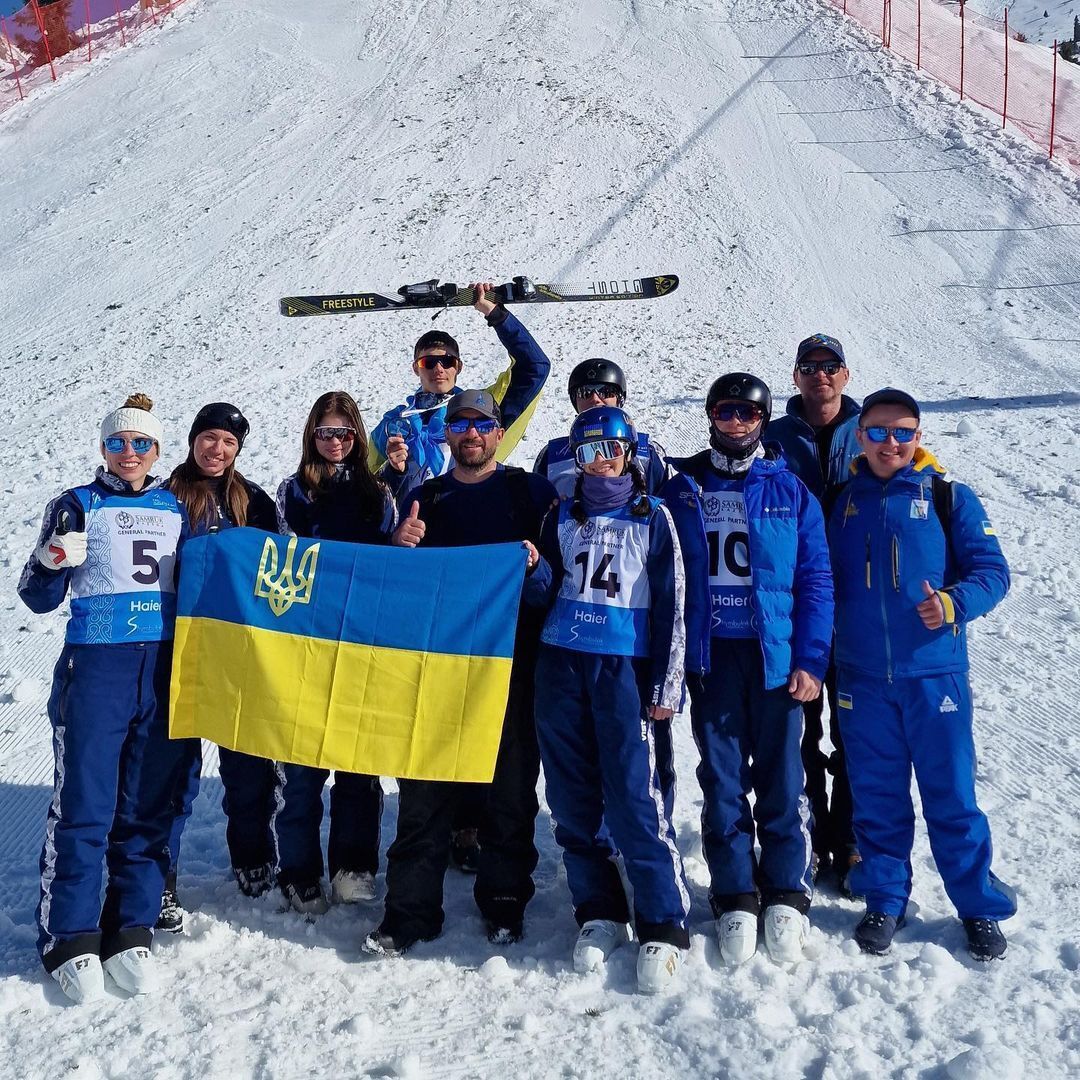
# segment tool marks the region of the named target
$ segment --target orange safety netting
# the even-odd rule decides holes
[[[964,5],[948,6],[935,0],[827,0],[880,38],[883,44],[947,86],[1001,116],[1003,126],[1009,122],[1055,157],[1080,169],[1080,66],[1060,58],[1056,49],[1019,41],[1007,24],[1007,9],[1004,21],[997,22],[966,10]]]
[[[24,7],[9,17],[0,18],[0,111],[23,98],[32,87],[42,80],[54,79],[74,65],[88,62],[106,45],[125,44],[148,26],[155,25],[183,0],[31,0]]]

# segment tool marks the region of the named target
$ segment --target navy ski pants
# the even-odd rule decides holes
[[[330,774],[324,769],[280,762],[276,767],[279,784],[278,809],[271,822],[279,860],[278,880],[281,885],[316,883],[323,875],[324,866],[320,834],[323,813],[322,790]],[[338,870],[377,873],[378,865],[383,794],[378,776],[335,771],[330,797],[330,824],[327,856],[331,880]]]
[[[536,675],[536,722],[548,802],[555,825],[555,837],[561,848],[575,914],[579,926],[593,918],[629,922],[627,900],[614,858],[620,852],[634,892],[635,920],[639,941],[665,941],[686,949],[689,944],[687,925],[690,902],[674,831],[662,791],[653,721],[647,720],[648,664],[629,657],[594,655],[546,645],[541,646]]]
[[[998,880],[991,871],[992,847],[989,823],[977,804],[975,792],[976,758],[972,730],[972,702],[966,673],[887,680],[842,669],[838,673],[838,707],[854,802],[855,831],[862,860],[852,871],[852,887],[866,897],[867,910],[900,916],[905,911],[912,885],[911,855],[915,823],[911,791],[912,768],[918,784],[933,856],[947,893],[961,918],[1008,919],[1016,910],[1013,891]]]
[[[190,753],[189,740],[169,740],[167,718],[172,642],[139,644],[65,645],[55,669],[48,711],[53,730],[54,784],[41,859],[41,895],[38,909],[39,951],[46,969],[51,972],[76,955],[98,952],[103,958],[152,940],[168,864],[168,835],[173,816],[173,796]],[[104,867],[109,875],[103,905],[100,892]]]
[[[276,853],[270,822],[276,807],[277,780],[273,762],[219,746],[219,771],[223,788],[222,807],[226,817],[226,840],[232,868],[247,869],[276,864]],[[175,879],[182,835],[192,811],[193,803],[199,792],[202,761],[201,740],[189,740],[192,746],[174,797],[174,818],[169,838],[170,875]]]
[[[692,726],[700,757],[697,774],[703,795],[702,844],[711,879],[710,898],[716,916],[731,910],[759,911],[758,886],[764,903],[781,902],[807,912],[812,894],[810,879],[811,850],[809,809],[800,749],[803,724],[801,707],[784,686],[766,690],[761,646],[756,639],[712,639],[711,666],[708,675],[687,674]],[[755,822],[761,857],[755,862]],[[756,796],[752,811],[749,798],[751,792]]]

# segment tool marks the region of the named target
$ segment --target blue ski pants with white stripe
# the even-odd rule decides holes
[[[976,757],[972,730],[972,701],[966,672],[892,680],[842,669],[838,671],[838,711],[852,786],[855,831],[862,862],[852,870],[851,887],[866,897],[867,910],[899,916],[905,911],[912,887],[911,851],[914,839],[915,818],[911,794],[911,775],[914,768],[933,856],[947,893],[961,918],[1007,919],[1017,911],[1013,890],[1001,883],[991,871],[992,845],[989,823],[977,804],[975,791]]]
[[[663,941],[688,948],[689,896],[660,780],[653,723],[645,717],[648,698],[648,662],[627,657],[593,655],[542,644],[536,670],[536,722],[547,796],[579,926],[592,918],[629,922],[627,900],[615,860],[620,852],[634,893],[635,920],[639,941]]]
[[[162,890],[168,866],[167,840],[173,816],[173,795],[190,754],[190,740],[169,740],[167,718],[172,642],[139,644],[65,645],[55,670],[48,710],[53,729],[54,791],[47,817],[46,836],[41,858],[41,896],[38,910],[39,950],[46,969],[52,971],[74,956],[98,952],[104,959],[127,948],[149,944],[160,909]],[[108,881],[103,905],[100,896],[103,872],[107,867]]]
[[[700,756],[697,774],[703,795],[702,844],[711,879],[710,900],[716,915],[735,909],[755,912],[759,909],[758,886],[764,903],[781,902],[806,912],[811,899],[809,810],[800,747],[803,728],[802,708],[784,686],[766,690],[761,646],[756,639],[712,639],[709,674],[687,676],[693,732]],[[755,822],[761,857],[755,863]],[[752,811],[748,797],[752,791],[756,799]]]

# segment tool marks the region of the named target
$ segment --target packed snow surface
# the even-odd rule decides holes
[[[466,0],[263,0],[259,5],[200,0],[136,43],[40,91],[0,119],[0,229],[3,449],[0,660],[0,1076],[101,1077],[815,1077],[1054,1078],[1080,1075],[1080,597],[1080,182],[913,72],[831,9],[803,0],[591,0],[495,4]],[[915,853],[915,912],[888,959],[863,957],[849,938],[860,907],[825,891],[816,899],[806,962],[782,969],[762,954],[737,972],[723,969],[709,920],[689,717],[677,717],[677,828],[694,894],[693,949],[674,992],[654,1000],[635,994],[633,946],[616,951],[605,973],[577,977],[569,961],[576,928],[545,809],[537,826],[541,857],[525,942],[502,951],[487,944],[464,877],[447,877],[447,933],[402,960],[361,959],[358,941],[379,917],[378,905],[334,910],[313,924],[281,911],[276,897],[244,901],[229,878],[213,753],[183,852],[179,885],[190,928],[158,947],[168,986],[156,997],[68,1007],[34,956],[37,857],[52,778],[45,700],[65,620],[30,615],[13,589],[49,496],[92,475],[99,418],[136,388],[150,392],[167,427],[166,464],[177,463],[196,407],[222,398],[240,404],[254,425],[241,468],[266,487],[296,468],[303,419],[317,394],[340,386],[357,395],[370,422],[410,388],[410,344],[431,324],[425,313],[283,320],[278,296],[398,285],[427,278],[558,280],[678,272],[677,293],[655,302],[518,309],[555,364],[549,391],[515,460],[525,463],[569,422],[563,382],[575,361],[608,354],[627,366],[638,423],[676,453],[704,445],[703,388],[723,370],[751,369],[786,394],[797,339],[823,329],[845,342],[858,397],[889,382],[924,401],[925,443],[983,498],[1014,570],[1011,596],[972,633],[980,798],[995,831],[997,873],[1019,891],[1007,960],[985,967],[969,962],[920,825]],[[466,383],[486,383],[504,362],[494,337],[473,310],[441,316],[464,346]],[[396,797],[389,794],[384,842],[393,837]]]

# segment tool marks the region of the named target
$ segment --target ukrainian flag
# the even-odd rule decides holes
[[[173,738],[199,737],[255,756],[345,771],[417,779],[488,782],[492,779],[507,699],[518,607],[527,553],[517,544],[441,549],[380,547],[280,536],[247,527],[194,538],[183,547],[172,677],[170,733]]]

